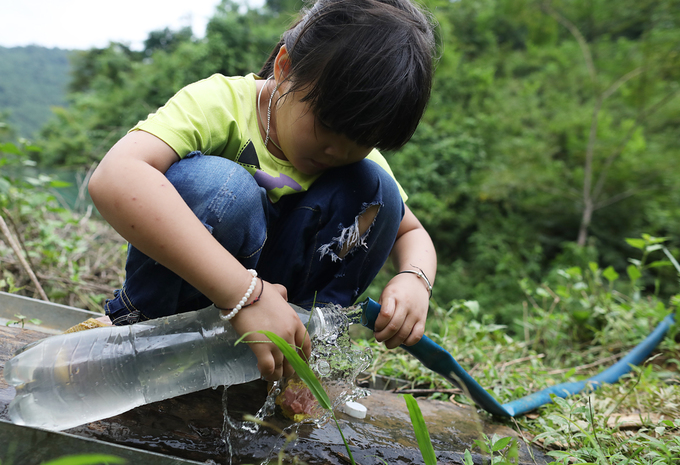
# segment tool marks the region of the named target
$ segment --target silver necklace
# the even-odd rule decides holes
[[[270,140],[276,148],[283,152],[280,146],[272,139],[270,139],[271,108],[273,100],[274,95],[278,88],[278,84],[272,92],[269,99],[267,110],[267,119],[265,139],[264,144],[266,148]],[[261,88],[258,95],[257,106],[257,110],[258,120],[264,125],[262,121],[260,110],[261,106],[261,96],[264,89],[267,85],[272,76],[269,76],[266,80],[264,84]]]

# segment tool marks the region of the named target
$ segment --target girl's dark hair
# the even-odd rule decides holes
[[[286,44],[291,66],[287,79],[292,83],[289,92],[301,91],[306,95],[301,101],[307,102],[321,123],[359,144],[384,150],[392,150],[403,146],[412,136],[423,114],[429,98],[434,70],[435,44],[432,19],[408,0],[318,0],[310,9],[303,10],[301,18],[284,34],[260,72],[263,77],[273,75],[274,60],[282,45]]]

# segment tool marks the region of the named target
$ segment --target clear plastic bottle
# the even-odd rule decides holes
[[[50,337],[27,346],[6,363],[3,373],[7,382],[16,386],[16,396],[9,406],[9,416],[14,423],[54,430],[62,430],[116,415],[141,405],[212,387],[244,383],[260,378],[255,355],[246,343],[234,345],[239,336],[229,323],[221,320],[217,309],[212,306],[204,309],[126,326],[104,327]],[[338,316],[323,316],[323,310],[316,308],[307,328],[312,338],[327,332],[327,326],[336,324]],[[292,304],[304,324],[308,323],[310,313]]]

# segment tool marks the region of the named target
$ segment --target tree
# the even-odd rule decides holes
[[[439,283],[446,281],[436,294],[441,298],[477,298],[488,308],[497,308],[522,296],[516,281],[524,276],[539,281],[551,267],[595,260],[624,269],[629,252],[622,247],[624,237],[639,237],[642,232],[678,238],[680,228],[669,218],[677,218],[680,184],[676,175],[680,160],[672,128],[680,113],[680,99],[666,99],[677,87],[677,66],[669,65],[668,56],[677,52],[678,16],[670,1],[617,4],[602,2],[556,2],[551,6],[580,30],[591,52],[601,88],[594,85],[584,61],[582,48],[570,31],[542,10],[540,1],[489,0],[478,2],[448,2],[432,0],[427,4],[437,14],[443,45],[430,106],[412,144],[392,157],[393,169],[411,197],[409,203],[431,233],[440,255]],[[596,142],[592,144],[591,187],[593,206],[600,207],[590,221],[588,247],[575,248],[584,212],[584,184],[589,135],[597,96],[606,96],[598,112]],[[674,292],[673,278],[666,275],[668,292]],[[465,139],[476,141],[474,145],[459,145]],[[459,176],[470,167],[463,184]]]
[[[601,77],[593,58],[591,46],[576,25],[556,11],[548,2],[543,5],[544,11],[569,30],[578,43],[594,90],[594,101],[585,157],[582,202],[582,215],[577,242],[580,247],[585,246],[590,225],[595,211],[618,202],[639,192],[640,188],[632,187],[625,191],[608,196],[603,193],[613,164],[620,159],[629,145],[636,143],[632,139],[650,117],[680,92],[680,87],[673,83],[666,83],[663,95],[651,104],[640,103],[634,121],[630,122],[618,146],[609,153],[600,164],[599,174],[595,172],[595,158],[599,140],[598,129],[604,102],[629,81],[639,77],[645,73],[656,72],[654,60],[645,55],[644,62],[638,66],[631,64],[632,69],[610,84],[603,86]],[[646,10],[646,21],[635,24],[640,27],[641,46],[645,48],[650,25],[647,23],[654,21],[656,8],[663,9],[662,2],[648,2],[644,5]],[[660,64],[664,68],[669,65],[669,59],[680,68],[680,56],[672,52],[676,45],[666,43],[661,52],[664,58]],[[658,40],[655,52],[659,53]],[[646,89],[640,89],[644,94]]]

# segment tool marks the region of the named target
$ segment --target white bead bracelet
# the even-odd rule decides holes
[[[244,307],[254,291],[256,285],[257,279],[257,274],[256,270],[252,269],[248,269],[252,276],[252,280],[250,285],[248,289],[243,297],[239,302],[230,312],[225,315],[219,307],[217,307],[220,311],[220,319],[227,321],[231,319],[237,315],[240,310]]]

